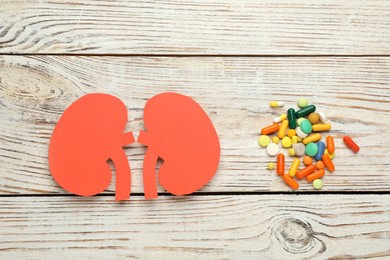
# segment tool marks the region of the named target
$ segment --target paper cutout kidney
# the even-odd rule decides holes
[[[116,167],[116,200],[124,200],[130,197],[131,176],[129,163],[122,147],[135,142],[131,132],[123,133],[127,120],[127,109],[120,99],[107,94],[88,94],[79,99],[67,108],[54,129],[49,148],[49,164],[51,173],[56,182],[66,190],[77,195],[88,196],[94,195],[103,191],[107,188],[111,180],[112,174],[107,162],[110,158]]]
[[[144,121],[147,131],[141,131],[138,141],[148,147],[144,158],[143,171],[144,191],[146,199],[157,198],[156,169],[156,164],[159,157],[164,161],[158,173],[158,179],[161,185],[169,192],[175,195],[184,195],[189,194],[201,188],[213,177],[217,170],[220,158],[220,145],[218,137],[214,127],[211,121],[199,104],[189,97],[175,93],[163,93],[155,96],[146,103],[144,111]]]

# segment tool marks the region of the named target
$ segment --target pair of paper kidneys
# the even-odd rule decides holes
[[[116,200],[126,200],[130,197],[131,178],[130,167],[123,147],[135,142],[132,132],[124,133],[127,120],[127,109],[121,100],[111,95],[95,93],[83,96],[67,108],[54,129],[49,148],[49,164],[51,173],[56,182],[66,190],[77,195],[88,196],[94,195],[103,191],[107,188],[111,180],[111,169],[107,161],[112,160],[116,170]],[[145,156],[143,166],[143,173],[144,191],[146,199],[157,198],[156,164],[158,159],[162,158],[163,162],[158,173],[159,183],[169,192],[175,195],[184,195],[189,194],[203,187],[214,175],[218,167],[220,156],[220,144],[215,128],[207,115],[197,102],[189,97],[175,93],[163,93],[153,97],[146,103],[144,111],[144,123],[148,131],[141,131],[137,141],[148,147]]]

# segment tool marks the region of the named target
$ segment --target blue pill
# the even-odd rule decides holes
[[[323,142],[319,142],[317,143],[318,149],[318,151],[316,155],[315,154],[315,159],[318,160],[322,160],[322,155],[324,154],[325,148],[325,143]]]

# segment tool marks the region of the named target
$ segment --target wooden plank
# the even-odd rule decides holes
[[[314,257],[324,259],[334,259],[347,258],[352,259],[390,257],[390,195],[310,195],[294,196],[290,195],[256,196],[195,196],[183,198],[163,197],[156,201],[144,201],[142,197],[133,197],[129,203],[115,203],[113,197],[96,197],[92,198],[70,197],[2,197],[0,205],[0,258],[5,259],[39,259],[43,256],[51,258],[108,259],[125,258],[193,259],[198,257],[214,259],[238,258],[253,259],[304,259]]]
[[[253,0],[235,1],[202,0],[182,1],[152,1],[123,0],[119,1],[37,0],[20,0],[16,1],[0,0],[0,53],[22,53],[26,54],[39,53],[138,54],[201,54],[292,55],[303,54],[307,55],[330,54],[355,55],[370,54],[390,54],[390,15],[390,2],[385,0],[359,0],[351,1],[329,0],[290,0],[278,1],[274,0],[262,1]]]
[[[202,57],[183,58],[112,57],[34,56],[0,56],[0,194],[27,194],[64,193],[51,178],[48,168],[47,153],[49,140],[53,129],[65,108],[85,93],[100,92],[109,93],[120,97],[127,106],[129,114],[128,130],[132,130],[136,137],[143,128],[143,107],[146,101],[154,95],[166,91],[175,91],[194,97],[210,116],[220,136],[222,155],[218,175],[200,191],[213,192],[272,191],[290,191],[276,174],[265,169],[268,162],[273,160],[256,144],[260,129],[270,123],[273,118],[295,104],[298,97],[306,96],[321,110],[325,112],[333,125],[332,133],[336,138],[337,155],[334,161],[337,171],[324,177],[326,191],[390,191],[390,172],[386,170],[390,159],[389,115],[390,107],[390,58],[381,57],[349,58],[209,58]],[[125,150],[131,166],[133,175],[132,192],[143,192],[142,181],[142,165],[145,148],[136,144]],[[351,136],[361,145],[361,153],[354,154],[346,148],[341,139],[346,134]],[[272,109],[268,107],[269,100],[285,100],[287,104],[284,109]],[[313,190],[310,184],[302,181],[300,191]],[[107,191],[114,191],[115,178]],[[293,159],[287,155],[287,167]]]

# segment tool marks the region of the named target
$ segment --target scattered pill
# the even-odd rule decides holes
[[[279,129],[278,133],[278,137],[281,139],[283,139],[283,137],[285,137],[288,125],[288,120],[283,120]]]
[[[277,174],[281,176],[282,175],[284,174],[285,170],[285,158],[284,154],[280,153],[279,153],[277,157],[277,164],[276,168]]]
[[[284,148],[288,148],[291,147],[292,143],[291,137],[290,139],[288,136],[285,136],[282,140],[282,145]]]
[[[270,139],[268,135],[261,135],[258,140],[259,145],[262,147],[267,147],[270,142]]]
[[[323,153],[324,155],[325,147],[325,143],[321,142],[319,142],[317,143],[318,151],[315,156],[315,158],[317,161],[321,160]]]
[[[313,157],[318,153],[318,147],[316,143],[308,143],[305,150],[307,155]]]
[[[351,137],[347,136],[346,135],[343,139],[343,140],[347,147],[353,151],[355,153],[359,152],[360,149],[358,145],[353,141]]]
[[[312,173],[317,169],[315,165],[313,164],[311,164],[307,166],[301,170],[296,173],[296,177],[299,179],[303,179],[304,178],[308,175]]]
[[[309,136],[304,139],[303,139],[302,143],[306,145],[307,144],[312,142],[316,142],[320,140],[321,140],[322,136],[320,135],[322,134],[316,133],[314,134],[313,134]]]
[[[335,156],[335,153],[331,153],[333,154],[329,153],[328,149],[325,149],[324,155],[325,154],[327,154],[332,160]]]
[[[307,116],[312,113],[316,110],[316,107],[314,105],[310,105],[306,107],[301,109],[296,112],[296,118],[299,118]]]
[[[289,128],[291,129],[295,129],[297,125],[295,113],[295,110],[293,108],[289,108],[287,112],[287,116],[289,123]]]
[[[322,160],[326,168],[331,172],[333,172],[335,169],[335,167],[330,157],[328,156],[330,155],[324,154],[323,153]]]
[[[317,169],[324,169],[325,167],[324,163],[321,161],[317,161],[316,164]]]
[[[333,154],[335,151],[335,149],[334,140],[332,136],[327,136],[326,141],[327,148],[329,153]]]
[[[271,162],[267,164],[269,165],[266,167],[270,170],[273,170],[275,168],[275,164]]]
[[[293,178],[286,174],[285,173],[282,177],[282,178],[287,185],[293,189],[296,190],[300,187],[299,186],[298,182],[296,182]]]
[[[301,138],[306,138],[307,136],[307,134],[302,131],[300,127],[297,127],[296,130],[296,134]]]
[[[282,101],[271,101],[270,103],[270,107],[274,108],[277,107],[282,107],[284,106],[284,102]]]
[[[305,145],[302,143],[298,143],[293,145],[293,149],[295,150],[296,156],[300,156],[299,157],[304,155],[305,153]]]
[[[312,130],[315,132],[329,131],[331,129],[331,125],[329,124],[316,124],[312,125]]]
[[[315,172],[308,175],[307,174],[306,180],[310,182],[315,180],[318,179],[322,178],[325,174],[325,171],[322,169],[316,171]]]
[[[287,136],[291,138],[296,135],[296,131],[293,129],[289,129],[287,132]]]
[[[266,150],[268,155],[271,156],[276,156],[274,155],[278,154],[279,150],[279,146],[278,145],[274,143],[270,143],[267,147]]]
[[[264,135],[270,134],[279,130],[280,129],[280,125],[276,123],[274,124],[273,124],[264,128],[261,130],[261,134]]]
[[[280,140],[277,136],[275,136],[272,138],[272,142],[276,144],[278,144]]]
[[[309,120],[303,120],[300,126],[300,130],[301,129],[303,133],[308,134],[312,132],[313,130],[312,126]]]
[[[290,148],[288,151],[289,156],[295,156],[296,154],[294,148]]]
[[[307,107],[308,105],[308,99],[306,98],[300,98],[298,101],[298,106],[301,108]]]
[[[318,190],[322,189],[323,185],[323,183],[321,179],[318,179],[314,180],[312,184],[314,188],[314,189]]]
[[[308,120],[309,120],[311,124],[315,124],[319,122],[320,118],[319,120],[319,116],[318,113],[314,113],[316,112],[312,113],[308,116]]]
[[[300,125],[302,122],[302,121],[306,120],[306,119],[302,117],[302,118],[297,119],[297,123],[299,127]]]
[[[312,157],[308,156],[304,156],[303,161],[304,165],[307,165],[305,166],[312,164],[313,162],[313,161]]]
[[[324,113],[322,112],[318,112],[319,118],[322,123],[326,123],[327,121],[327,119]]]
[[[294,159],[291,165],[288,173],[290,177],[295,177],[296,173],[298,170],[300,164],[300,160],[297,158],[295,159]]]
[[[279,123],[286,119],[287,119],[287,114],[283,114],[278,117],[274,118],[273,122],[275,123]]]

